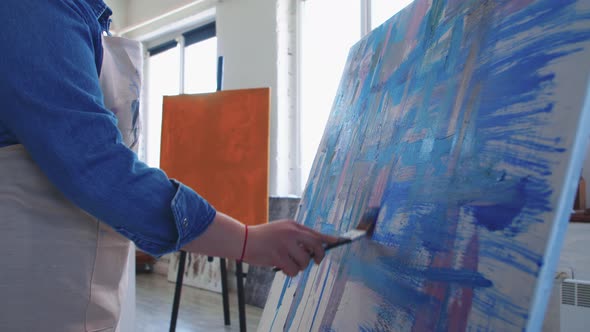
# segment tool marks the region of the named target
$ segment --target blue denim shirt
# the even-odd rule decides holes
[[[149,167],[123,144],[114,114],[105,108],[98,78],[102,61],[101,33],[107,29],[111,11],[102,0],[3,0],[0,12],[0,22],[4,22],[0,34],[0,147],[16,144],[23,144],[33,159],[50,180],[66,197],[134,242],[141,249],[155,256],[175,251],[205,231],[212,221],[216,212],[213,207],[187,186],[170,179],[161,170]]]

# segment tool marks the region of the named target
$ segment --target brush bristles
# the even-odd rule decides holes
[[[366,235],[370,237],[373,234],[375,227],[376,222],[378,218],[379,212],[379,208],[377,207],[372,207],[367,210],[363,215],[357,227],[355,228],[358,230],[366,231]]]

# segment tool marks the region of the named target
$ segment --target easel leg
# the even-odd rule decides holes
[[[236,269],[237,285],[239,314],[240,326],[240,332],[246,332],[246,324],[245,303],[245,299],[243,281],[244,276],[242,262],[238,261],[237,260]]]
[[[176,281],[172,312],[171,320],[170,325],[170,332],[174,332],[176,327],[177,320],[180,302],[181,293],[186,259],[186,252],[180,251],[179,265],[178,270]]]
[[[227,274],[226,261],[224,258],[220,258],[220,268],[221,276],[222,292],[222,296],[224,316],[224,322],[227,327],[230,323],[229,298],[228,293]]]

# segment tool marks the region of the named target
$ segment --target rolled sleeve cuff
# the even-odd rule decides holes
[[[178,188],[177,192],[172,201],[171,205],[178,233],[178,239],[175,247],[173,251],[177,251],[191,241],[203,233],[213,221],[217,211],[203,198],[187,186],[175,180],[171,180]]]
[[[216,215],[216,210],[203,198],[190,188],[183,184],[175,180],[169,180],[178,188],[171,202],[171,208],[178,236],[175,242],[171,242],[167,245],[139,238],[130,234],[126,235],[133,240],[139,249],[157,258],[165,254],[178,251],[187,244],[203,233],[213,221]],[[119,230],[125,235],[125,231]]]

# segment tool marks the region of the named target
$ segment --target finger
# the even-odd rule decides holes
[[[281,268],[284,274],[288,276],[292,277],[296,276],[299,271],[299,268],[296,262],[289,256],[287,256],[283,261],[283,265]]]
[[[325,252],[323,244],[321,240],[314,236],[310,236],[306,233],[302,233],[298,240],[303,246],[309,254],[311,258],[312,256],[316,264],[319,264],[325,256]]]
[[[298,244],[299,243],[294,242],[294,244],[289,247],[289,255],[295,262],[299,268],[299,270],[304,270],[309,264],[309,262],[311,258],[309,252],[303,247]]]

